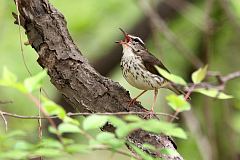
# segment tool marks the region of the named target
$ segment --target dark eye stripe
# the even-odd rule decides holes
[[[132,40],[139,43],[144,44],[144,42],[138,37],[131,35],[128,36],[131,38],[132,38]]]
[[[138,42],[142,44],[144,44],[142,40],[139,38],[134,38],[133,40],[136,42]]]

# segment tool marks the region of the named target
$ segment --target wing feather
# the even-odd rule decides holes
[[[161,76],[160,74],[154,66],[157,65],[159,67],[160,67],[170,73],[168,69],[164,66],[162,62],[159,60],[153,55],[146,50],[140,50],[137,52],[134,53],[138,55],[139,55],[143,61],[143,65],[145,66],[148,71],[154,74]]]

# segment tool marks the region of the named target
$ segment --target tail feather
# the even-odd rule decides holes
[[[172,85],[168,85],[168,87],[166,87],[178,95],[182,95],[181,94],[185,95],[185,92]]]
[[[180,95],[184,95],[185,97],[186,93],[186,92],[182,90],[171,84],[170,85],[169,84],[167,88],[174,92],[175,94]],[[189,100],[192,98],[188,97]]]

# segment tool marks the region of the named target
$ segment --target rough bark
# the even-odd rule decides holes
[[[127,91],[117,83],[112,81],[112,80],[102,76],[90,66],[86,58],[84,58],[70,36],[66,26],[66,22],[63,15],[58,11],[46,0],[18,0],[19,11],[20,11],[21,24],[25,30],[31,45],[39,55],[38,62],[43,68],[47,68],[52,83],[66,99],[69,104],[78,112],[88,112],[92,113],[101,112],[122,112],[135,111],[139,112],[146,111],[140,104],[129,107],[126,106],[131,99]],[[176,150],[167,136],[151,134],[151,133],[139,130],[131,134],[128,138],[128,140],[140,148],[156,157],[162,157],[165,159],[183,159],[180,155],[169,156],[163,155],[157,155],[145,149],[143,149],[142,144],[147,143],[151,144],[159,148],[170,148]]]
[[[122,54],[122,48],[118,45],[113,45],[111,49],[104,55],[97,59],[89,63],[93,66],[94,69],[98,71],[101,75],[106,76],[116,67],[119,66],[120,61]],[[174,19],[178,17],[178,12],[179,12],[188,6],[187,2],[194,1],[192,0],[170,0],[166,1],[160,2],[156,8],[157,13],[165,20],[168,21]],[[153,32],[151,28],[152,27],[148,17],[144,16],[143,16],[140,21],[136,23],[132,29],[128,32],[134,35],[138,35],[143,41],[147,41],[152,35]],[[66,103],[64,98],[60,93],[57,99],[58,104],[59,104],[64,107],[65,110],[69,112],[74,112],[73,108]]]

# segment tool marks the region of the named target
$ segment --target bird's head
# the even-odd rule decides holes
[[[122,32],[124,36],[124,40],[117,41],[115,42],[121,44],[123,48],[126,47],[126,48],[130,47],[131,49],[135,51],[144,50],[145,48],[144,42],[139,37],[131,35],[126,32],[122,29],[120,27],[120,29]]]

